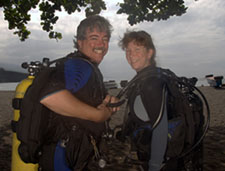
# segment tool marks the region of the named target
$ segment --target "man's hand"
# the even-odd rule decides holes
[[[119,101],[119,99],[114,96],[107,95],[110,96],[110,100],[109,103],[113,103],[112,104],[120,102]],[[108,107],[111,108],[112,112],[114,113],[120,110],[120,107]],[[108,103],[107,102],[107,104],[108,104]]]
[[[100,120],[103,121],[108,119],[111,115],[119,110],[119,107],[107,107],[107,104],[110,103],[114,103],[118,102],[118,99],[117,98],[113,96],[107,95],[103,101],[102,104],[101,104],[96,108],[99,109],[100,113],[101,117],[100,115]]]

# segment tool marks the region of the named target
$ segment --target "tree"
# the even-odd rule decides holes
[[[8,21],[8,28],[11,30],[16,30],[13,34],[17,34],[21,41],[26,40],[30,34],[30,32],[26,26],[31,18],[29,11],[38,7],[41,12],[40,18],[41,20],[40,26],[41,25],[43,30],[49,33],[49,38],[59,39],[63,38],[62,37],[61,33],[55,32],[53,26],[57,22],[58,18],[55,14],[56,11],[61,11],[63,7],[65,11],[69,14],[76,12],[80,12],[84,7],[86,15],[87,16],[96,14],[100,14],[101,10],[106,10],[106,5],[104,0],[1,0],[0,4],[0,8],[3,8],[4,19]],[[123,13],[128,15],[127,19],[130,25],[133,25],[143,21],[166,20],[170,17],[175,15],[179,16],[186,13],[187,7],[184,6],[184,0],[124,0],[124,3],[118,3],[119,9],[116,14],[121,14]]]
[[[128,20],[130,24],[131,25],[132,25],[136,24],[145,20],[147,21],[162,20],[166,20],[170,17],[175,15],[180,16],[185,13],[187,8],[184,5],[184,1],[182,0],[124,0],[124,3],[120,3],[120,8],[117,13],[120,14],[124,13],[128,15]]]

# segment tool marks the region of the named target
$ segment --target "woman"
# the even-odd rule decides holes
[[[132,122],[133,129],[135,127],[140,127],[140,125],[149,127],[151,131],[146,131],[146,127],[144,129],[144,137],[134,138],[133,139],[138,149],[138,155],[139,159],[144,160],[148,159],[148,165],[146,169],[150,171],[159,171],[163,162],[164,157],[167,146],[167,142],[168,126],[166,104],[165,106],[166,99],[165,84],[163,80],[158,77],[147,77],[137,84],[139,85],[135,87],[128,94],[128,102],[130,111],[128,120],[127,124]],[[124,34],[124,37],[120,40],[119,44],[122,49],[126,51],[126,59],[133,69],[137,72],[137,76],[142,75],[150,70],[157,73],[156,61],[155,63],[156,50],[151,37],[147,32],[143,31],[129,31]],[[158,118],[160,121],[158,122]]]

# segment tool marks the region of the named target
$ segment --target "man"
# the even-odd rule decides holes
[[[45,87],[42,93],[40,102],[51,111],[51,119],[48,130],[46,130],[46,136],[50,140],[46,143],[45,143],[39,165],[40,165],[40,170],[49,171],[80,170],[84,169],[90,156],[94,148],[96,153],[95,143],[97,143],[105,129],[104,121],[110,117],[112,113],[117,111],[117,108],[111,108],[106,106],[107,103],[117,102],[115,98],[108,95],[105,91],[102,76],[98,68],[98,64],[100,64],[108,50],[108,45],[111,35],[112,27],[108,20],[100,16],[96,15],[95,16],[91,16],[83,20],[78,27],[75,45],[75,47],[79,50],[74,53],[68,55],[68,57],[58,68],[56,72],[52,74],[48,84]]]

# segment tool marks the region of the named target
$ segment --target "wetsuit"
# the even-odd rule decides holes
[[[167,145],[168,124],[166,104],[166,91],[165,96],[164,103],[162,99],[163,95],[163,91],[165,83],[158,76],[154,77],[149,77],[139,82],[135,88],[134,86],[135,91],[131,91],[129,100],[130,114],[131,118],[135,118],[139,125],[143,122],[143,125],[148,125],[152,128],[158,118],[161,109],[161,105],[163,105],[163,111],[162,116],[159,123],[153,130],[150,137],[144,135],[145,140],[143,141],[148,141],[149,144],[149,148],[145,149],[151,151],[147,158],[149,159],[148,166],[148,171],[159,171],[164,158],[165,153]],[[153,68],[150,66],[137,73],[137,74],[141,74],[149,69],[157,70],[157,68]],[[142,158],[146,161],[146,156]],[[139,140],[142,141],[144,140]]]
[[[49,125],[46,131],[46,142],[43,147],[42,154],[39,165],[42,170],[47,171],[68,171],[83,168],[85,163],[93,151],[93,147],[89,140],[91,134],[97,141],[105,129],[104,123],[97,123],[90,121],[72,117],[63,116],[51,111]],[[103,82],[103,78],[96,64],[88,62],[88,58],[79,52],[68,55],[64,62],[58,65],[56,71],[52,73],[49,81],[43,90],[41,95],[42,99],[47,96],[65,89],[69,91],[77,98],[87,104],[96,107],[101,104],[106,95],[106,93]]]

